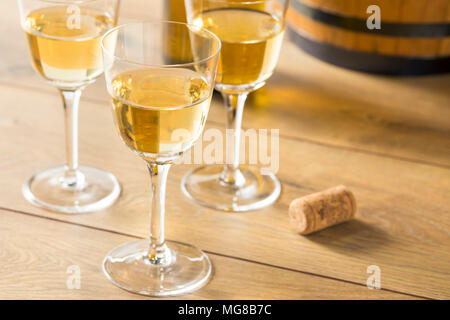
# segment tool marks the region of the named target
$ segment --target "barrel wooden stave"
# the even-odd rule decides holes
[[[371,5],[378,5],[382,10],[382,17],[383,21],[388,22],[421,23],[450,22],[450,17],[448,14],[450,7],[450,0],[300,0],[304,3],[311,7],[320,9],[345,16],[367,19],[366,9]],[[358,10],[353,10],[356,4]],[[299,0],[290,0],[294,2]]]
[[[414,0],[292,0],[292,7],[288,14],[288,20],[290,25],[297,33],[303,43],[308,42],[311,53],[325,60],[330,60],[339,65],[334,56],[327,59],[327,53],[319,47],[334,46],[330,51],[341,50],[338,56],[344,56],[349,53],[346,65],[352,64],[350,60],[358,57],[359,52],[361,59],[369,57],[386,61],[392,58],[390,64],[401,59],[409,67],[413,66],[415,59],[421,66],[417,73],[427,73],[425,65],[433,60],[439,61],[439,68],[444,68],[443,72],[450,72],[450,0]],[[377,4],[381,10],[381,30],[369,30],[364,23],[368,17],[367,6]],[[364,61],[355,61],[355,69],[364,71]],[[314,51],[322,51],[316,55]],[[311,49],[311,47],[318,47],[318,49]]]

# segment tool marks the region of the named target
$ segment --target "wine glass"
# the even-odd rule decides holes
[[[226,166],[218,165],[205,166],[195,169],[186,175],[182,182],[182,189],[187,196],[202,205],[213,208],[226,211],[245,211],[263,208],[273,203],[279,196],[281,189],[280,182],[273,173],[249,166],[239,166],[240,156],[239,152],[242,117],[244,105],[248,93],[262,87],[267,79],[272,75],[278,59],[285,27],[285,18],[289,0],[242,1],[234,0],[185,0],[188,22],[197,26],[205,28],[216,34],[222,40],[222,50],[219,62],[215,88],[222,94],[227,112],[227,131],[232,129],[234,141],[232,155],[228,154]]]
[[[23,185],[22,191],[25,198],[33,204],[50,210],[66,213],[82,213],[100,210],[109,206],[119,197],[121,188],[117,180],[111,173],[87,166],[78,166],[78,107],[82,90],[97,79],[103,72],[103,65],[100,42],[101,38],[105,32],[116,25],[119,0],[18,0],[22,27],[25,32],[34,69],[46,80],[58,89],[63,100],[65,123],[66,165],[53,167],[36,174]]]
[[[209,109],[220,50],[220,40],[211,32],[185,23],[169,22],[145,22],[117,27],[105,34],[102,41],[107,88],[111,98],[114,118],[118,133],[125,144],[146,162],[151,178],[152,201],[150,215],[150,239],[126,243],[110,251],[104,259],[103,266],[104,273],[116,285],[126,290],[145,295],[158,296],[176,295],[195,290],[205,284],[211,276],[212,268],[209,258],[200,250],[190,245],[179,242],[165,240],[164,231],[165,195],[167,176],[171,164],[187,151],[200,136],[203,130]]]

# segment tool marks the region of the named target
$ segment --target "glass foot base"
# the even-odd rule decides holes
[[[201,205],[219,210],[228,211],[240,212],[260,209],[268,206],[275,202],[279,196],[281,191],[281,186],[279,180],[271,173],[262,173],[259,168],[243,167],[239,168],[244,177],[246,182],[244,186],[237,188],[232,185],[228,185],[219,180],[224,167],[221,165],[213,165],[200,167],[190,172],[183,178],[182,185],[183,192],[191,199]]]
[[[78,170],[84,181],[83,185],[75,188],[64,184],[63,181],[66,170],[65,166],[60,166],[47,169],[38,173],[31,178],[23,185],[22,192],[24,196],[31,204],[53,211],[74,214],[98,211],[109,207],[119,197],[121,190],[120,185],[115,176],[110,173],[95,168],[84,166],[80,166]]]
[[[134,293],[152,296],[168,296],[184,294],[198,289],[207,283],[212,274],[212,265],[207,255],[200,250],[190,245],[173,241],[167,241],[165,242],[171,253],[170,261],[165,265],[155,265],[150,262],[147,256],[147,252],[149,247],[149,240],[140,240],[123,244],[115,248],[108,253],[103,262],[103,270],[108,279],[121,288]]]

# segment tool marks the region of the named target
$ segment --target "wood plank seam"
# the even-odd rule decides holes
[[[276,265],[266,263],[253,260],[224,254],[202,249],[205,252],[212,255],[220,256],[226,258],[260,265],[274,268],[287,271],[299,273],[311,276],[337,281],[354,285],[365,287],[367,285],[356,282],[324,275]],[[117,231],[82,224],[45,216],[43,216],[29,212],[8,208],[0,206],[0,210],[4,210],[12,213],[25,215],[61,223],[67,224],[98,231],[106,232],[123,236],[132,237],[132,238],[141,239],[135,235]],[[379,289],[381,290],[393,293],[421,299],[430,300],[436,300],[430,297],[422,296],[400,291],[384,288]]]

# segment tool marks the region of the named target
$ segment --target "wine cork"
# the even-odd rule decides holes
[[[357,210],[355,197],[351,191],[344,186],[340,185],[320,192],[308,195],[304,197],[293,200],[290,205],[289,210],[289,215],[291,223],[297,232],[304,235],[308,234],[348,220],[354,217]]]

